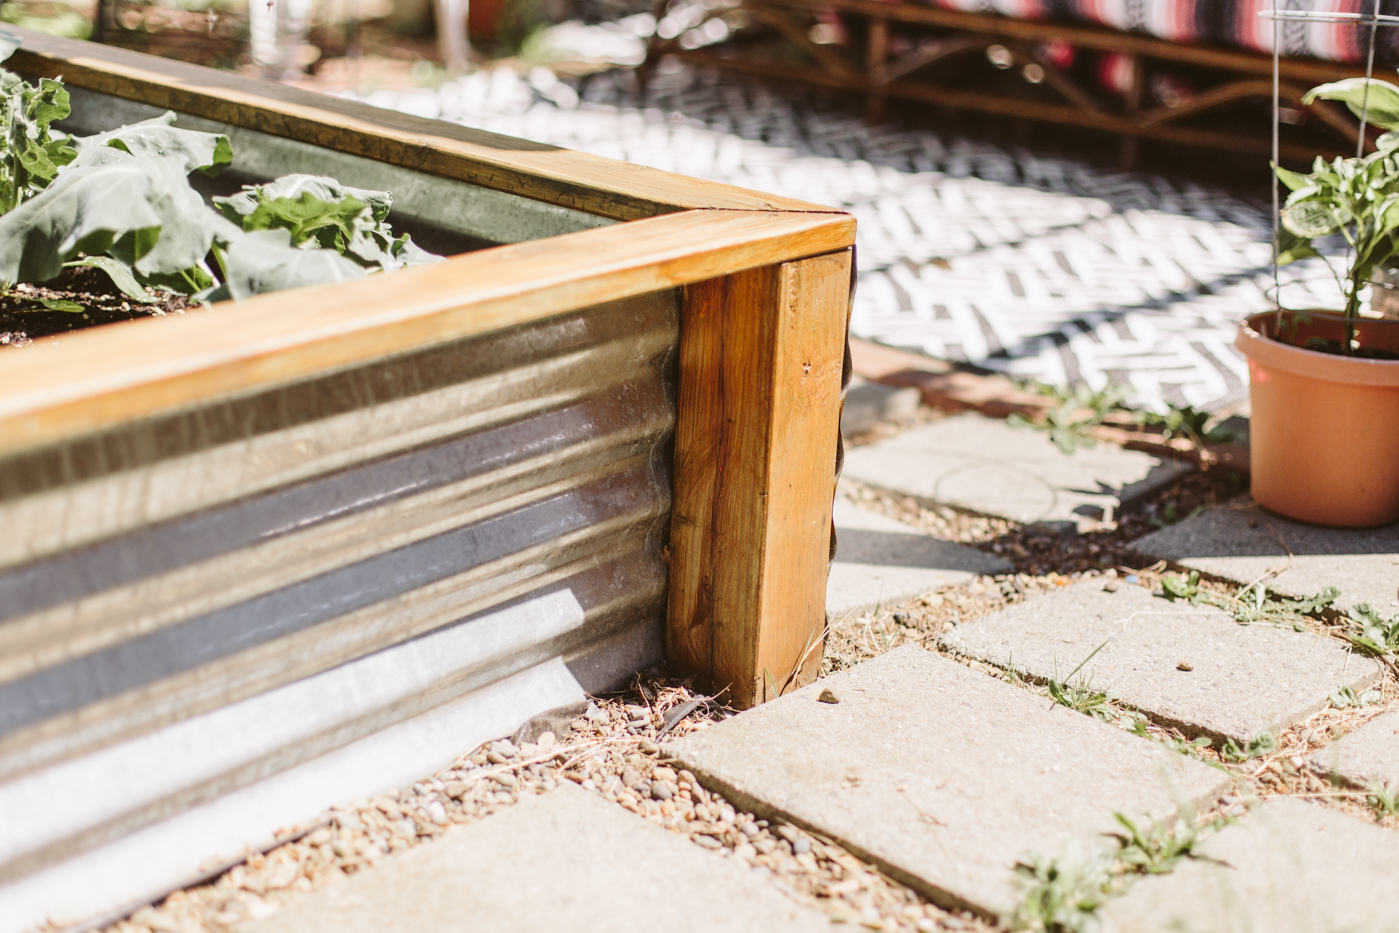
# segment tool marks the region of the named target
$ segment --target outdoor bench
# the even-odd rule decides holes
[[[892,98],[1101,130],[1122,136],[1124,160],[1131,162],[1139,139],[1153,139],[1261,154],[1270,152],[1273,23],[1257,16],[1272,0],[1160,0],[1111,4],[1074,0],[1053,4],[1032,0],[942,0],[923,4],[892,0],[738,0],[733,5],[712,5],[701,15],[677,10],[663,19],[648,56],[648,67],[666,53],[740,72],[861,93],[870,121],[881,121],[886,100]],[[1307,123],[1307,130],[1283,125],[1282,155],[1308,161],[1319,151],[1353,151],[1358,125],[1344,109],[1322,102],[1304,108],[1299,99],[1313,85],[1364,74],[1367,26],[1322,23],[1280,24],[1279,90],[1284,124]],[[1378,73],[1395,63],[1395,30],[1380,28],[1375,66]],[[1362,0],[1339,0],[1327,8],[1369,13]]]

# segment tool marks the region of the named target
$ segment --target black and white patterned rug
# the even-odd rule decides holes
[[[626,71],[598,74],[577,91],[542,68],[523,76],[508,68],[477,72],[430,90],[369,93],[362,98],[372,104],[846,209],[858,218],[860,280],[852,324],[855,335],[1045,383],[1118,387],[1133,404],[1159,409],[1169,402],[1215,409],[1234,406],[1247,397],[1247,367],[1232,343],[1241,317],[1270,307],[1270,206],[1211,186],[1170,181],[1157,175],[1114,171],[1077,161],[919,129],[866,126],[858,114],[816,105],[805,93],[674,66],[655,77],[643,101]],[[1335,306],[1334,287],[1315,266],[1283,270],[1319,306]]]

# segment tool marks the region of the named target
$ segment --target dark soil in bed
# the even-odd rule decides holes
[[[13,287],[8,294],[0,298],[0,349],[27,346],[32,340],[85,328],[146,317],[158,317],[183,313],[192,306],[188,297],[162,293],[159,301],[147,305],[133,301],[113,288],[105,273],[95,269],[66,269],[61,276],[41,284],[22,283]],[[81,311],[52,310],[39,303],[38,299],[69,302],[81,306]]]

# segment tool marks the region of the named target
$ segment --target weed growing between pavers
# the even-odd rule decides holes
[[[1123,832],[1107,834],[1117,842],[1119,848],[1086,850],[1071,839],[1057,857],[1033,856],[1017,865],[1017,872],[1028,882],[1024,897],[1011,919],[1011,929],[1048,933],[1086,933],[1097,928],[1097,911],[1109,901],[1126,893],[1135,879],[1143,875],[1170,873],[1183,859],[1197,857],[1194,850],[1203,837],[1202,828],[1212,831],[1230,822],[1227,817],[1212,817],[1199,826],[1190,816],[1179,817],[1169,823],[1157,821],[1140,825],[1125,814],[1113,813]]]
[[[940,910],[828,839],[761,819],[702,787],[694,776],[660,757],[659,738],[683,737],[733,712],[692,692],[685,683],[644,676],[627,691],[596,699],[582,715],[531,742],[494,741],[459,757],[453,765],[408,788],[331,810],[312,823],[308,834],[232,867],[212,882],[178,892],[108,928],[106,933],[222,933],[235,925],[270,914],[291,897],[369,867],[387,857],[440,836],[453,825],[474,822],[569,780],[687,839],[720,857],[738,861],[795,899],[854,925],[903,933],[953,929],[987,929],[981,920]]]
[[[1265,578],[1223,594],[1201,586],[1199,572],[1191,570],[1185,576],[1174,574],[1163,577],[1161,583],[1163,595],[1169,600],[1187,602],[1193,605],[1210,605],[1229,613],[1240,624],[1247,625],[1256,622],[1269,622],[1279,625],[1288,625],[1299,631],[1305,630],[1308,622],[1323,619],[1322,613],[1333,605],[1342,593],[1335,587],[1327,587],[1313,596],[1297,598],[1275,594],[1267,587]]]

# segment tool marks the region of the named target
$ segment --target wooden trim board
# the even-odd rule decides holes
[[[389,354],[531,321],[604,301],[669,288],[847,246],[853,241],[855,219],[840,213],[767,213],[723,210],[692,211],[466,254],[442,263],[333,286],[273,294],[176,319],[144,320],[67,335],[21,353],[3,353],[0,364],[0,454],[97,429],[114,420],[139,417]]]
[[[849,309],[850,250],[749,270],[687,288],[680,349],[680,404],[676,432],[676,496],[672,514],[668,655],[679,668],[698,672],[712,690],[727,689],[726,699],[746,708],[814,680],[821,658],[842,377]]]

